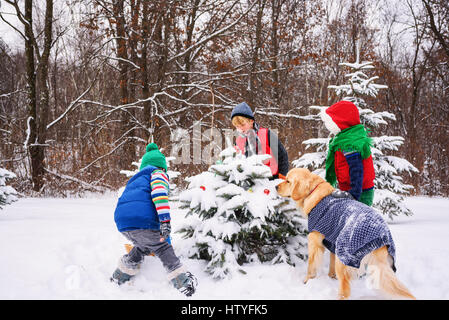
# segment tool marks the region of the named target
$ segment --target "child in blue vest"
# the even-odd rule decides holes
[[[236,140],[237,148],[247,157],[256,154],[267,154],[272,155],[272,158],[263,162],[268,166],[269,166],[274,179],[278,178],[280,174],[286,176],[289,168],[288,155],[283,145],[279,140],[275,133],[268,129],[261,127],[255,122],[254,115],[250,107],[244,101],[233,108],[231,115],[231,120],[233,125],[240,133]]]
[[[120,285],[128,281],[137,274],[145,256],[152,253],[160,259],[168,274],[167,278],[176,288],[188,296],[194,293],[197,282],[196,278],[182,266],[169,241],[171,230],[170,219],[170,209],[168,200],[169,184],[166,172],[167,168],[165,156],[159,151],[156,144],[151,143],[146,146],[146,152],[142,159],[140,171],[129,180],[117,204],[114,215],[114,219],[118,229],[134,246],[129,253],[124,255],[119,261],[118,266],[110,279]]]

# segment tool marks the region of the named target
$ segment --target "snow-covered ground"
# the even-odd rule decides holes
[[[0,211],[0,299],[187,299],[166,281],[165,272],[159,260],[154,257],[147,257],[132,285],[117,286],[108,280],[123,252],[126,240],[116,229],[113,219],[116,196],[109,196],[74,199],[45,199],[23,198]],[[418,299],[449,299],[449,282],[447,278],[447,265],[449,258],[449,198],[410,197],[406,199],[406,204],[415,214],[411,217],[400,217],[389,223],[397,248],[397,276]],[[325,254],[325,263],[318,278],[310,280],[305,286],[302,282],[306,272],[306,264],[294,267],[284,264],[256,264],[245,266],[246,275],[240,274],[228,280],[213,280],[203,270],[206,262],[180,257],[188,269],[197,276],[199,283],[197,292],[191,299],[215,300],[230,299],[234,300],[275,299],[336,299],[338,282],[327,277],[328,252]],[[384,299],[380,293],[369,288],[365,279],[354,280],[351,299]],[[185,214],[180,210],[172,210],[172,223],[174,231],[182,222]],[[175,251],[182,252],[186,242],[176,233],[172,234]]]

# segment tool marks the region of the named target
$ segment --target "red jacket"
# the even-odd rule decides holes
[[[340,190],[349,191],[355,185],[359,185],[361,182],[362,186],[361,191],[374,187],[374,182],[375,174],[373,162],[372,155],[365,159],[361,159],[361,158],[348,161],[348,155],[346,155],[341,151],[337,151],[335,154],[335,163],[334,163],[336,175]],[[362,170],[361,174],[354,172],[358,170]]]
[[[271,172],[274,177],[279,173],[278,164],[273,154],[269,144],[269,130],[265,128],[259,128],[257,132],[257,136],[260,141],[261,146],[262,150],[257,150],[257,154],[268,154],[272,156],[271,158],[264,161],[264,164],[270,167]],[[237,147],[241,150],[244,155],[246,150],[247,137],[237,136],[236,141]]]

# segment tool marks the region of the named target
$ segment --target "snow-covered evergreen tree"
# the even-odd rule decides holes
[[[257,155],[246,158],[231,147],[222,151],[220,155],[221,159],[207,171],[186,179],[189,183],[188,189],[180,193],[179,200],[181,209],[187,209],[185,225],[181,227],[180,231],[188,243],[185,247],[187,256],[208,261],[206,271],[216,278],[220,279],[230,276],[237,271],[243,272],[242,265],[253,261],[277,263],[282,262],[293,264],[303,261],[305,255],[304,242],[305,232],[303,218],[298,215],[294,204],[290,200],[279,196],[275,188],[278,182],[270,180],[271,172],[268,166],[264,165],[263,161],[267,159],[267,155]]]
[[[399,214],[409,215],[413,214],[403,203],[403,197],[414,187],[404,183],[400,174],[418,172],[416,168],[405,159],[386,154],[396,150],[403,144],[405,138],[398,136],[385,136],[373,137],[372,153],[376,177],[375,182],[375,193],[373,206],[391,219]],[[385,85],[376,84],[377,76],[369,77],[366,74],[368,70],[374,69],[372,62],[360,62],[359,51],[358,49],[355,63],[343,63],[339,64],[351,68],[351,72],[345,76],[349,79],[348,84],[328,86],[333,89],[342,100],[351,101],[358,107],[362,124],[369,130],[380,126],[388,124],[388,120],[396,120],[395,114],[384,111],[379,113],[369,109],[364,99],[367,96],[376,97],[380,89],[386,89]],[[309,139],[303,142],[307,148],[315,148],[316,152],[306,153],[296,160],[292,162],[295,167],[307,167],[324,177],[325,163],[330,137]],[[319,111],[312,119],[321,122],[319,113],[327,108],[326,106],[311,106],[310,109]]]
[[[17,192],[13,187],[6,185],[7,180],[12,179],[17,177],[14,173],[2,168],[0,168],[0,209],[3,209],[3,207],[13,202],[18,200],[17,196],[18,194]]]

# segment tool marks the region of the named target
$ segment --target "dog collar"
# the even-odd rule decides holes
[[[316,190],[319,185],[325,182],[326,181],[323,181],[321,182],[311,191],[307,197],[308,197]]]

